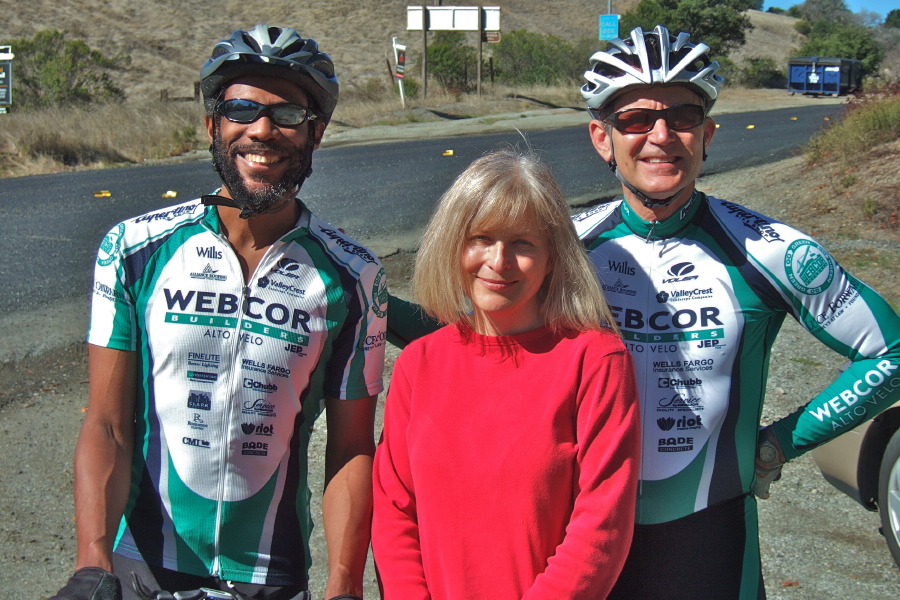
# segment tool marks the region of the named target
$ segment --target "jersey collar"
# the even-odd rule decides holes
[[[645,221],[630,207],[627,201],[623,199],[621,203],[621,212],[624,222],[635,234],[648,240],[665,238],[674,236],[691,222],[705,200],[705,195],[695,189],[686,203],[668,218],[663,221]]]
[[[280,239],[284,239],[298,235],[298,234],[305,235],[309,228],[311,217],[311,213],[304,203],[298,197],[294,199],[300,206],[301,210],[300,214],[293,228]],[[203,207],[206,211],[202,221],[203,225],[209,229],[217,235],[221,235],[221,221],[219,217],[218,211],[214,205],[208,205]],[[222,188],[218,188],[213,194],[218,194]]]

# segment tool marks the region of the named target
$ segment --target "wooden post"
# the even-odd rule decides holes
[[[482,61],[483,47],[484,25],[484,12],[482,6],[478,5],[478,27],[477,76],[477,97],[479,101],[481,100],[482,80]]]
[[[422,5],[423,16],[422,31],[423,36],[422,39],[422,98],[427,98],[428,71],[427,68],[427,34],[429,23],[427,7]]]

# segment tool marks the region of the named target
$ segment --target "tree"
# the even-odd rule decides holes
[[[110,58],[91,48],[81,40],[66,40],[64,33],[54,30],[42,30],[35,34],[34,38],[15,40],[10,43],[16,53],[16,100],[23,105],[37,107],[71,104],[85,104],[97,101],[118,101],[124,99],[125,93],[113,84],[109,73],[121,68],[131,61],[125,54]]]
[[[800,10],[805,20],[813,26],[819,21],[824,20],[840,23],[848,23],[852,22],[854,18],[853,14],[847,7],[844,0],[807,0],[800,6]]]
[[[709,45],[713,56],[725,56],[732,50],[744,44],[746,40],[745,32],[753,28],[748,16],[741,14],[747,4],[747,0],[642,0],[633,12],[627,13],[622,17],[622,28],[626,33],[635,27],[641,27],[645,30],[651,29],[658,24],[665,25],[674,35],[683,30],[690,33],[692,42],[701,41]]]
[[[873,37],[871,29],[853,24],[848,24],[827,20],[820,20],[814,24],[806,42],[798,50],[798,55],[807,56],[834,57],[856,59],[861,60],[864,74],[869,75],[877,73],[885,54],[884,49],[880,43]]]
[[[900,28],[900,9],[892,9],[887,15],[883,24],[887,27],[896,28]]]
[[[477,54],[475,49],[465,45],[465,34],[458,31],[436,31],[432,39],[432,43],[428,45],[428,68],[431,75],[439,80],[445,89],[454,93],[461,93],[469,90],[469,80],[475,80],[477,71]]]

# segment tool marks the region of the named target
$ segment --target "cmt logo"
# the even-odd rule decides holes
[[[672,266],[667,272],[670,277],[662,280],[663,284],[670,283],[681,282],[698,279],[698,275],[689,275],[695,270],[695,266],[689,262],[683,262]]]
[[[210,442],[206,440],[199,439],[197,438],[183,437],[182,442],[183,444],[196,447],[208,449],[210,448]]]

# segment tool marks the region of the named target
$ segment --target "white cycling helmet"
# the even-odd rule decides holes
[[[283,78],[296,83],[310,96],[314,104],[311,108],[327,125],[338,102],[339,86],[332,61],[328,55],[319,51],[317,43],[313,39],[303,38],[293,28],[258,25],[250,31],[236,30],[231,37],[216,44],[210,57],[201,69],[201,91],[208,104],[214,102],[220,91],[230,80],[247,75],[266,75]]]
[[[632,29],[629,39],[616,38],[608,42],[607,50],[596,52],[590,59],[592,66],[584,75],[588,82],[581,87],[581,92],[594,118],[606,117],[604,110],[617,96],[633,87],[655,85],[683,85],[691,88],[700,95],[708,113],[718,96],[724,78],[716,74],[720,64],[710,59],[708,46],[703,43],[689,43],[690,34],[683,32],[674,37],[663,25],[657,25],[652,32],[646,32],[639,28]]]

